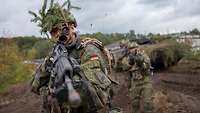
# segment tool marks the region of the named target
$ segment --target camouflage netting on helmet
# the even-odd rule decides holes
[[[30,14],[34,16],[34,18],[30,20],[32,21],[30,22],[34,22],[39,24],[38,25],[41,29],[41,33],[47,34],[47,32],[52,30],[52,28],[61,28],[63,24],[70,22],[74,22],[76,25],[76,21],[74,17],[70,11],[70,9],[74,8],[75,9],[79,9],[78,7],[72,6],[71,5],[70,1],[68,0],[67,1],[62,4],[64,5],[59,5],[59,3],[54,3],[54,0],[51,0],[50,5],[47,11],[47,0],[44,0],[44,2],[43,6],[41,10],[39,10],[39,15],[31,11],[29,11]],[[67,9],[63,8],[67,5],[68,5]]]
[[[139,47],[138,46],[138,44],[136,42],[130,41],[126,39],[127,40],[122,40],[120,43],[121,48],[122,47],[126,47],[130,49],[135,48]]]

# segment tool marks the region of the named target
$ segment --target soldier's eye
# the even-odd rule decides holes
[[[50,34],[54,34],[60,30],[57,28],[53,28],[50,32]]]

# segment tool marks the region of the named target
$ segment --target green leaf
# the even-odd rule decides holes
[[[37,17],[37,14],[32,11],[29,11],[27,12],[35,17]]]
[[[53,7],[54,1],[55,0],[51,0],[50,7],[51,9]]]
[[[82,8],[75,6],[71,6],[71,9],[75,9],[80,10]]]
[[[71,5],[71,1],[70,0],[66,0],[68,1],[68,10],[70,10]]]
[[[43,6],[42,7],[42,11],[41,11],[44,16],[47,6],[47,0],[44,0]]]

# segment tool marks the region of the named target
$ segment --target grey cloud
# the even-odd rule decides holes
[[[188,30],[194,27],[200,26],[200,23],[198,19],[200,19],[200,11],[199,13],[200,7],[199,8],[200,0],[167,0],[72,0],[72,2],[75,6],[79,6],[83,9],[79,10],[73,10],[73,13],[75,16],[79,25],[77,26],[81,33],[94,32],[127,32],[131,29],[135,29],[136,31],[141,33],[148,32],[165,32],[169,29],[173,31],[173,29],[180,30]],[[0,8],[0,36],[1,34],[1,29],[5,28],[8,31],[10,31],[12,35],[16,36],[17,35],[35,35],[40,36],[39,29],[35,23],[30,23],[31,15],[27,14],[28,10],[32,10],[36,12],[40,9],[42,4],[41,0],[7,0]],[[62,2],[65,0],[59,0]]]
[[[167,14],[166,15],[163,19],[162,17],[162,21],[170,22],[175,21],[181,19],[179,20],[183,19],[184,21],[184,18],[189,18],[191,19],[195,17],[196,15],[197,17],[200,16],[200,11],[199,13],[200,7],[199,8],[200,1],[198,0],[193,0],[189,1],[185,0],[183,1],[179,1],[177,0],[176,2],[176,6],[170,8],[172,9],[171,12],[170,12]],[[187,21],[186,22],[187,24]]]
[[[107,1],[103,0],[102,1],[98,0],[94,0],[84,1],[79,0],[80,2],[80,7],[82,8],[80,12],[78,11],[74,11],[76,16],[77,17],[80,28],[80,30],[84,29],[84,31],[88,31],[89,32],[93,31],[95,32],[99,30],[102,31],[107,31],[104,29],[108,29],[110,25],[111,26],[114,26],[115,22],[111,22],[109,26],[106,25],[108,20],[111,16],[115,15],[115,18],[118,18],[116,13],[119,12],[119,11],[125,2],[124,1],[114,0]]]
[[[113,0],[105,2],[97,2],[94,0],[92,4],[86,2],[84,7],[88,6],[86,10],[85,8],[82,14],[77,13],[80,26],[79,27],[81,31],[93,32],[97,31],[110,32],[126,32],[130,29],[134,29],[138,32],[151,32],[168,31],[166,30],[170,28],[169,26],[171,26],[171,30],[172,29],[176,28],[177,24],[174,24],[175,21],[185,22],[180,19],[182,18],[189,17],[193,15],[199,16],[197,9],[198,7],[191,5],[194,3],[186,0],[145,0],[139,0],[135,2],[133,0],[125,1],[120,2],[122,3],[117,4],[117,0]],[[93,28],[92,29],[90,25],[91,23],[93,24]],[[195,4],[199,4],[197,0]],[[187,7],[189,8],[185,8],[185,4]],[[90,6],[92,5],[96,7],[94,7]],[[164,23],[168,23],[169,24],[164,24]],[[105,12],[109,12],[108,14]],[[180,29],[182,29],[181,26]],[[188,3],[183,3],[186,2]],[[103,6],[105,7],[100,7]],[[181,24],[180,22],[178,23]]]
[[[7,22],[8,18],[9,18],[8,13],[0,12],[0,16],[1,14],[0,19],[0,23],[2,23]]]
[[[147,5],[151,5],[155,8],[162,8],[167,6],[172,5],[176,3],[176,0],[139,0],[138,3],[140,4]]]
[[[200,1],[198,0],[194,0],[186,1],[187,0],[180,2],[177,3],[177,7],[175,7],[175,12],[180,15],[185,16],[183,15],[188,16],[193,16],[200,15],[200,6],[199,8]]]
[[[8,34],[14,36],[19,35],[17,36],[28,35],[37,35],[39,34],[35,31],[38,30],[30,21],[31,17],[28,13],[28,10],[38,10],[38,9],[40,6],[40,0],[6,0],[8,1],[4,1],[4,3],[0,8],[0,19],[4,20],[5,21],[0,21],[0,31],[3,29],[10,32],[6,34]],[[0,32],[0,35],[6,35],[4,34],[3,34]]]

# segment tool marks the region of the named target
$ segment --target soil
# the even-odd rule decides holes
[[[164,103],[166,109],[160,109],[159,113],[200,113],[200,106],[199,108],[200,102],[200,62],[186,62],[181,61],[178,65],[172,67],[166,70],[161,70],[157,72],[155,72],[153,78],[152,76],[153,84],[153,85],[156,91],[161,92],[161,96],[156,97],[159,101],[162,100],[162,101],[166,99],[167,103]],[[7,92],[3,94],[0,94],[0,113],[40,113],[40,97],[29,92],[27,89],[29,89],[27,85],[19,85],[13,87]],[[119,73],[113,72],[113,76],[119,81],[119,85],[115,88],[116,95],[113,98],[113,100],[114,106],[122,108],[123,112],[124,113],[131,113],[131,103],[130,99],[128,95],[128,87],[127,85],[128,77],[126,72],[122,73],[122,72]],[[8,102],[3,102],[6,101]]]

